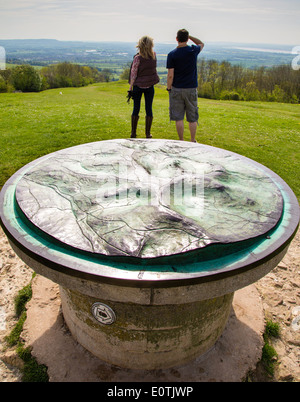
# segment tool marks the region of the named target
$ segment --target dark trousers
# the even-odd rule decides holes
[[[135,116],[139,115],[142,95],[144,94],[146,115],[149,116],[153,117],[152,107],[154,96],[154,85],[149,88],[143,89],[137,86],[133,86],[133,94],[134,106],[132,115],[136,115]]]

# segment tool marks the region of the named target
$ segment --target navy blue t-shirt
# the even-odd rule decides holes
[[[173,86],[177,88],[195,88],[198,86],[197,71],[197,57],[201,50],[200,46],[193,45],[174,49],[168,54],[167,61],[167,69],[174,68],[174,75]]]

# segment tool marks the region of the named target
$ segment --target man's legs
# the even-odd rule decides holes
[[[169,104],[170,120],[176,122],[176,128],[179,138],[179,140],[183,140],[184,132],[184,123],[185,107],[185,103],[183,98],[182,97],[182,90],[177,88],[172,88],[171,92],[169,92]]]
[[[176,128],[180,141],[184,140],[184,115],[186,114],[187,121],[189,122],[189,128],[192,142],[197,142],[195,141],[198,122],[197,88],[188,89],[184,89],[172,88],[172,92],[169,92],[170,106],[170,120],[176,120]]]
[[[184,138],[184,121],[182,120],[178,121],[176,121],[176,127],[179,138],[179,140],[183,140]],[[189,127],[191,138],[191,142],[196,142],[196,135],[197,127],[198,123],[196,122],[189,123]]]
[[[198,89],[194,88],[187,91],[186,92],[185,103],[186,101],[186,116],[187,120],[189,123],[189,127],[191,138],[191,142],[196,142],[196,134],[198,123],[199,116],[198,111],[198,97],[197,90]]]
[[[182,120],[178,120],[180,121],[176,121],[176,127],[179,138],[179,140],[183,140],[184,138],[184,121]]]
[[[191,142],[196,142],[196,135],[197,127],[198,123],[196,122],[190,122],[189,124],[189,128],[191,136]]]

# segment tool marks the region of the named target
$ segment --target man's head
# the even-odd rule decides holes
[[[177,41],[181,43],[187,42],[189,38],[189,32],[185,29],[180,29],[177,33]]]

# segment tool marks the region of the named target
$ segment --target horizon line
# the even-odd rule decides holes
[[[0,41],[20,41],[24,40],[33,41],[47,41],[66,42],[89,43],[122,43],[126,44],[126,43],[130,44],[137,43],[137,41],[131,41],[113,40],[109,41],[105,40],[66,40],[51,38],[14,38],[4,39],[0,38]],[[285,43],[280,43],[258,42],[247,42],[225,41],[207,41],[206,44],[240,44],[257,45],[264,46],[262,45],[281,46],[292,46],[290,47],[296,46],[295,44]],[[167,45],[176,44],[176,41],[155,41],[156,44],[163,44]]]

